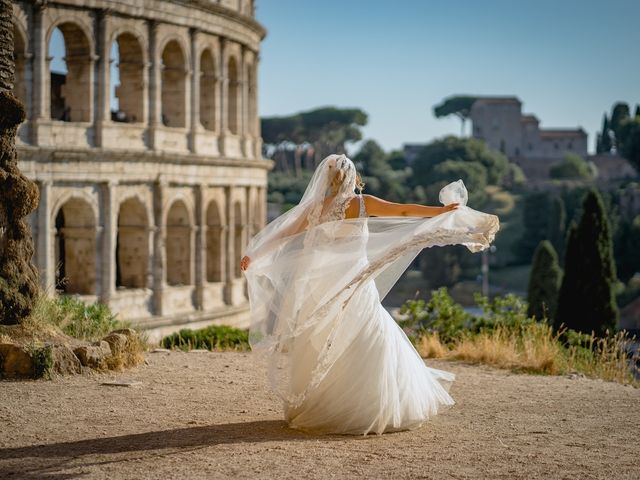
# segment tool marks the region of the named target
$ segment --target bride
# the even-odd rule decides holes
[[[461,179],[446,186],[440,192],[441,207],[393,203],[361,193],[363,185],[352,161],[343,155],[330,155],[318,165],[299,204],[271,222],[250,241],[240,264],[247,280],[251,310],[250,343],[253,351],[266,361],[270,385],[283,401],[285,419],[292,428],[322,433],[360,434],[389,432],[417,428],[432,416],[455,403],[448,392],[456,376],[452,373],[426,366],[406,335],[380,302],[421,249],[428,247],[462,244],[474,253],[488,247],[499,227],[498,217],[467,208],[467,191]]]

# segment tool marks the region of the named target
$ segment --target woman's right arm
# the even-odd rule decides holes
[[[365,194],[363,197],[365,201],[365,205],[368,215],[373,216],[400,216],[423,217],[434,217],[441,214],[458,208],[459,203],[454,203],[444,206],[427,206],[416,204],[406,204],[391,202],[379,198],[372,195]]]

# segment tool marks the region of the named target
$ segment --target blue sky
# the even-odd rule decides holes
[[[426,142],[443,135],[460,133],[460,123],[456,118],[435,119],[432,113],[433,106],[451,94],[517,95],[523,103],[523,112],[537,114],[543,128],[582,126],[589,133],[589,149],[594,150],[595,132],[600,129],[603,114],[616,101],[626,101],[633,107],[640,102],[640,27],[640,0],[257,0],[257,19],[269,30],[261,48],[259,104],[261,116],[284,115],[321,106],[360,107],[369,114],[369,124],[364,128],[365,137],[375,139],[386,149],[400,148],[403,143]],[[62,35],[55,31],[50,50],[58,58],[63,48]],[[60,58],[53,59],[52,70],[66,70]],[[115,62],[111,73],[117,78]]]
[[[524,112],[537,114],[542,127],[582,127],[589,133],[589,150],[594,149],[594,134],[600,127],[603,112],[619,100],[640,104],[640,30],[637,23],[640,18],[640,0],[481,0],[403,0],[257,0],[257,18],[269,31],[262,45],[260,68],[260,114],[264,116],[288,114],[325,105],[363,108],[369,115],[369,123],[364,130],[366,137],[376,139],[385,149],[398,148],[405,142],[425,142],[447,134],[460,134],[460,124],[456,118],[434,119],[431,108],[450,94],[517,95],[523,103]]]

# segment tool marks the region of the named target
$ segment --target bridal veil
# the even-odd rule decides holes
[[[459,208],[431,218],[411,217],[367,217],[344,219],[344,211],[355,194],[356,170],[354,164],[345,155],[330,155],[318,165],[305,191],[300,203],[274,220],[252,238],[244,254],[250,257],[251,263],[245,272],[251,309],[250,342],[252,349],[267,361],[271,386],[289,407],[294,408],[302,403],[322,381],[337,360],[344,354],[367,321],[366,315],[358,315],[350,305],[365,287],[374,281],[378,296],[377,301],[381,301],[420,251],[429,247],[462,244],[474,253],[488,248],[500,226],[496,216],[477,211],[467,206],[467,192],[462,180],[452,182],[441,190],[439,200],[444,204],[458,202]],[[330,193],[331,180],[337,170],[342,170],[344,178],[335,196]],[[295,367],[303,360],[311,367],[300,376],[300,368]]]

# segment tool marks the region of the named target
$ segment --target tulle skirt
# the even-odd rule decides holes
[[[344,328],[355,325],[361,330],[352,336],[352,342],[335,362],[319,384],[306,397],[302,404],[292,408],[285,402],[285,418],[292,428],[320,433],[359,434],[391,432],[419,428],[427,419],[456,403],[448,392],[456,376],[452,373],[427,366],[403,331],[382,305],[374,282],[370,279],[351,300],[343,316]],[[315,332],[303,335],[296,339],[292,354],[291,388],[303,390],[307,383],[317,360],[315,340],[314,336],[324,340],[327,332]]]

